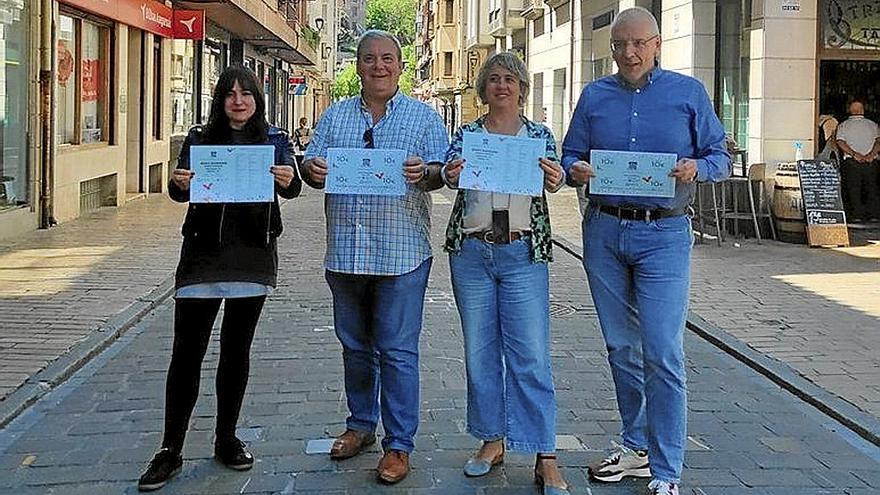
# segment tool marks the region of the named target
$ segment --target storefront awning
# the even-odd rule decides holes
[[[245,0],[186,0],[174,2],[174,7],[184,9],[200,9],[205,11],[208,20],[246,42],[290,63],[300,65],[315,65],[318,58],[316,51],[298,30],[294,29],[280,13],[262,2],[252,2],[248,5],[249,10],[245,10]],[[255,12],[253,4],[257,5]]]

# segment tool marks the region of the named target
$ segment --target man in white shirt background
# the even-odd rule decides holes
[[[843,153],[842,171],[849,204],[848,209],[851,223],[858,223],[865,220],[877,222],[880,217],[880,191],[878,191],[878,177],[880,177],[880,165],[877,160],[880,150],[880,126],[864,116],[865,110],[864,102],[855,97],[850,103],[848,108],[850,117],[838,126],[836,139],[838,147]]]

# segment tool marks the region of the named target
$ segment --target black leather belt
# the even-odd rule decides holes
[[[486,231],[481,231],[468,234],[467,237],[474,238],[490,244],[506,244],[518,240],[531,234],[531,231],[510,231],[508,239],[495,239],[493,231],[490,230]]]
[[[601,212],[616,217],[623,220],[649,221],[669,217],[684,215],[687,211],[684,209],[645,209],[622,207],[603,205],[594,205],[591,206],[598,209]]]

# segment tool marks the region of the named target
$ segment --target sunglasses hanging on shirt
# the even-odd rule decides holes
[[[372,127],[365,130],[362,138],[365,143],[365,148],[369,149],[373,149],[375,148],[373,136],[373,129]]]

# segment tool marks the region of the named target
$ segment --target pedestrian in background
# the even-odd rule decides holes
[[[220,339],[220,354],[216,378],[217,412],[214,447],[214,456],[227,467],[238,470],[250,469],[255,459],[234,433],[248,379],[250,346],[265,299],[276,283],[278,260],[276,240],[283,230],[277,196],[271,203],[206,203],[189,205],[182,229],[183,243],[175,280],[174,341],[166,385],[164,434],[162,444],[139,481],[139,489],[145,491],[159,489],[181,470],[184,439],[192,411],[198,396],[201,366],[221,303],[225,303]],[[197,145],[238,145],[271,144],[275,149],[275,164],[268,169],[274,177],[276,194],[286,198],[296,197],[301,192],[301,181],[295,176],[289,135],[283,130],[268,126],[265,114],[265,100],[255,75],[243,66],[231,66],[221,74],[214,90],[209,119],[205,127],[192,128],[185,140],[169,185],[169,195],[177,202],[189,202],[191,180],[194,174],[190,169],[190,147]]]
[[[294,132],[294,139],[296,154],[299,155],[303,155],[311,139],[312,130],[308,125],[308,121],[306,117],[299,118],[299,127]]]
[[[725,148],[725,133],[703,85],[694,78],[661,69],[657,63],[661,40],[656,18],[643,7],[622,10],[611,25],[611,50],[619,72],[590,83],[582,92],[563,143],[563,164],[571,186],[585,184],[596,174],[588,161],[592,150],[676,153],[678,161],[670,175],[676,179],[673,198],[589,194],[589,208],[583,223],[584,265],[606,345],[622,422],[623,445],[609,457],[589,467],[590,477],[598,481],[615,482],[627,476],[653,477],[648,486],[650,495],[678,495],[686,441],[686,394],[683,334],[687,313],[693,236],[687,211],[694,198],[695,181],[721,181],[730,175],[730,157]]]
[[[484,443],[464,466],[465,476],[484,476],[504,460],[505,444],[511,450],[537,454],[534,473],[545,494],[567,495],[567,484],[558,469],[555,452],[556,404],[550,358],[549,280],[548,263],[551,259],[550,219],[546,198],[459,189],[448,225],[445,247],[449,254],[453,290],[461,321],[464,340],[467,377],[467,427],[469,432]],[[457,190],[460,175],[467,165],[462,157],[463,133],[492,133],[539,139],[545,142],[545,156],[533,164],[543,170],[545,191],[556,192],[564,183],[564,173],[558,162],[555,138],[546,126],[529,121],[521,114],[529,89],[528,69],[514,53],[502,52],[491,56],[480,69],[475,86],[481,101],[489,106],[487,114],[460,128],[454,134],[443,171],[444,183]]]
[[[363,85],[361,95],[335,103],[321,116],[305,156],[301,174],[308,185],[323,189],[328,171],[326,157],[328,148],[358,148],[403,149],[409,157],[400,165],[407,184],[405,196],[334,194],[325,196],[327,243],[324,274],[332,292],[335,332],[342,345],[348,412],[345,432],[338,437],[331,448],[330,457],[337,460],[353,457],[375,441],[375,430],[381,413],[385,434],[382,444],[385,453],[377,467],[378,481],[395,484],[406,477],[410,469],[409,459],[419,421],[419,346],[425,290],[433,257],[429,240],[431,200],[428,191],[442,187],[440,172],[449,139],[439,116],[432,108],[401,93],[397,84],[403,69],[400,45],[395,37],[384,31],[372,30],[363,33],[357,48],[357,71]]]
[[[865,111],[864,102],[855,97],[848,106],[850,117],[838,126],[836,137],[837,146],[843,154],[844,187],[846,188],[852,223],[880,220],[880,191],[878,191],[878,177],[880,177],[880,164],[876,161],[880,153],[880,126],[864,116]]]

